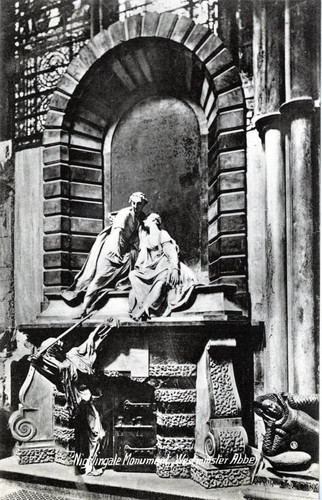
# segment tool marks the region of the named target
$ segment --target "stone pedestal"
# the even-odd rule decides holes
[[[73,346],[82,344],[91,332],[114,311],[114,316],[121,321],[120,327],[111,332],[99,349],[95,367],[103,396],[97,402],[97,410],[101,412],[103,429],[113,438],[108,413],[113,408],[117,420],[113,428],[119,439],[115,446],[103,451],[109,460],[121,455],[120,450],[138,455],[149,454],[153,468],[161,478],[193,478],[207,487],[243,484],[249,481],[249,459],[246,454],[247,436],[241,421],[241,405],[234,378],[232,352],[242,337],[245,349],[239,356],[240,362],[250,374],[250,345],[254,340],[253,333],[260,333],[260,329],[251,326],[234,300],[235,286],[212,285],[207,287],[197,287],[186,311],[177,311],[167,318],[160,317],[144,322],[135,322],[127,316],[128,307],[127,296],[123,293],[112,294],[104,308],[66,337],[65,346],[67,351]],[[24,392],[29,396],[21,398],[21,410],[13,415],[11,428],[15,438],[22,441],[15,430],[22,411],[26,413],[31,406],[36,411],[28,419],[33,430],[20,447],[52,448],[47,460],[72,465],[79,430],[70,417],[66,408],[64,395],[53,391],[52,385],[32,369]],[[72,309],[59,301],[53,301],[38,319],[38,324],[23,325],[30,341],[35,345],[50,335],[57,337],[71,325]],[[247,389],[248,378],[239,372],[249,429],[251,425],[250,412],[251,389]],[[149,405],[155,412],[155,424],[145,419],[145,409]],[[199,468],[204,456],[211,459],[205,468]],[[224,461],[215,466],[211,460],[220,456]],[[138,410],[129,416],[125,405]],[[37,402],[40,397],[46,401],[42,409]],[[47,442],[41,442],[41,432],[46,432]],[[195,429],[197,441],[195,459],[191,462],[195,449]],[[197,362],[199,381],[196,388]],[[144,437],[149,432],[149,443]],[[134,442],[134,433],[138,439]],[[196,399],[198,408],[196,416]]]
[[[32,367],[30,367],[29,372],[20,392],[20,408],[12,414],[9,420],[9,426],[13,436],[17,441],[15,452],[18,458],[20,464],[24,464],[46,462],[51,462],[55,461],[55,445],[54,432],[53,409],[53,385]]]
[[[246,432],[242,424],[240,400],[235,382],[232,358],[232,351],[236,346],[236,341],[232,339],[220,339],[208,341],[197,368],[197,396],[195,442],[195,453],[191,468],[191,475],[193,479],[207,488],[215,488],[250,484],[250,472],[249,465],[254,466],[255,458],[247,455],[246,450],[248,441]]]

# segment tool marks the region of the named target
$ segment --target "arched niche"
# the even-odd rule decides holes
[[[207,204],[206,197],[208,184],[207,171],[207,136],[206,121],[202,110],[192,103],[174,96],[154,93],[141,99],[123,114],[116,126],[111,127],[106,134],[103,151],[104,164],[104,213],[107,214],[124,206],[130,193],[143,190],[149,200],[146,213],[156,212],[161,215],[164,226],[177,241],[183,261],[202,279],[207,280]]]
[[[208,247],[202,264],[208,263],[208,278],[211,283],[225,282],[238,284],[240,294],[244,295],[247,289],[246,239],[246,199],[245,114],[244,99],[240,78],[229,53],[220,40],[208,30],[186,18],[166,13],[162,14],[150,13],[143,16],[136,16],[115,24],[102,31],[87,44],[69,66],[51,100],[44,135],[45,255],[44,260],[45,273],[44,282],[47,296],[54,298],[69,284],[73,274],[80,268],[97,234],[103,226],[105,213],[110,205],[107,187],[111,171],[107,165],[108,141],[112,152],[113,137],[120,129],[120,124],[130,111],[150,99],[174,99],[195,113],[203,146],[200,150],[199,172],[200,176],[200,249]],[[159,206],[151,203],[152,210]]]

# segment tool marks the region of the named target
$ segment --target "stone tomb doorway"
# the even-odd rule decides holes
[[[240,77],[229,53],[220,40],[204,27],[174,15],[151,13],[116,23],[90,40],[69,66],[51,100],[44,135],[44,189],[45,203],[44,276],[45,294],[50,299],[56,299],[81,267],[110,210],[118,209],[127,204],[128,191],[134,189],[145,190],[151,200],[149,210],[160,211],[166,228],[179,243],[188,263],[206,273],[210,283],[236,283],[241,300],[246,297],[247,286],[246,231],[246,200],[245,109]],[[136,127],[136,122],[144,115],[149,115],[151,121]],[[186,223],[182,232],[183,219]]]
[[[146,382],[131,380],[130,375],[116,373],[109,376],[104,375],[100,376],[100,388],[103,395],[96,401],[95,405],[100,415],[105,434],[97,460],[101,466],[118,471],[140,472],[155,472],[156,440],[156,422],[154,396],[154,388]],[[79,445],[84,458],[88,455],[88,442],[76,443],[76,451]],[[79,419],[79,429],[75,425],[76,436],[82,436],[82,430],[87,424]]]

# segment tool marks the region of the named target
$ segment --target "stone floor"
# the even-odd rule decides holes
[[[110,470],[105,471],[103,475],[98,477],[93,477],[75,474],[74,468],[52,463],[25,465],[18,465],[16,456],[0,460],[0,500],[7,500],[104,500],[130,500],[134,499],[161,500],[186,500],[190,499],[219,500],[266,499],[275,500],[318,500],[318,493],[303,491],[295,491],[287,487],[282,488],[270,485],[256,485],[237,488],[231,488],[212,490],[207,490],[191,480],[177,479],[162,479],[154,474],[117,472]]]
[[[117,472],[107,469],[102,476],[94,477],[75,474],[74,468],[65,466],[55,463],[50,463],[26,465],[18,465],[15,456],[0,461],[1,491],[0,497],[4,500],[62,500],[79,499],[94,500],[106,499],[111,500],[128,499],[141,499],[158,500],[169,499],[173,500],[198,499],[221,500],[238,500],[244,498],[240,488],[232,488],[220,490],[207,490],[191,480],[179,479],[163,479],[154,474]]]

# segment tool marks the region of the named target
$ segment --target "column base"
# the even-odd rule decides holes
[[[196,457],[192,460],[191,469],[191,478],[205,488],[209,489],[216,488],[221,488],[234,487],[248,485],[251,483],[250,469],[248,467],[230,468],[219,468],[205,462],[202,465],[200,458]]]
[[[14,454],[17,458],[19,465],[33,464],[38,463],[51,463],[55,462],[63,465],[70,466],[75,464],[75,451],[67,450],[53,442],[48,442],[44,443],[40,442],[32,442],[30,443],[26,443],[16,444],[14,450]]]
[[[17,458],[20,465],[33,464],[38,463],[42,463],[55,462],[56,450],[55,442],[43,444],[41,443],[23,443],[20,445],[17,444],[14,449],[14,453]]]

